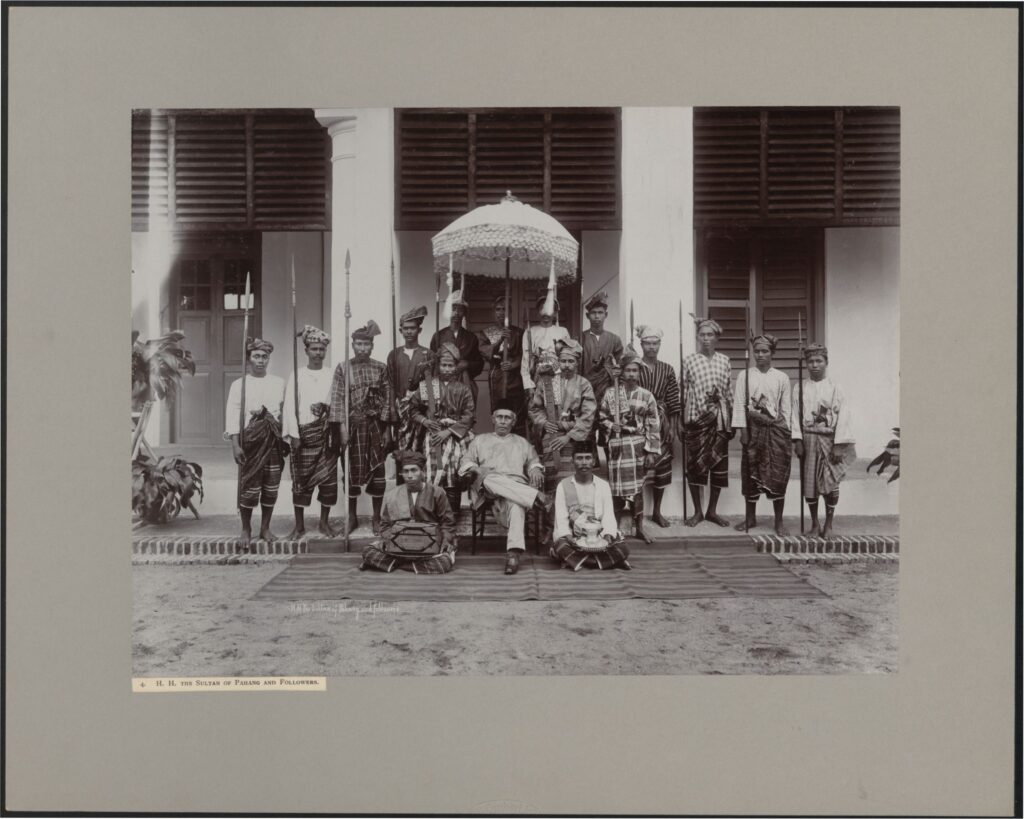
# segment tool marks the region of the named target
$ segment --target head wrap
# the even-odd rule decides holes
[[[572,355],[578,362],[583,354],[583,347],[575,340],[570,338],[559,343],[557,349],[557,354],[559,358],[564,354]]]
[[[661,340],[665,334],[662,329],[649,325],[640,325],[636,331],[636,335],[640,340],[653,339]]]
[[[426,458],[422,453],[411,450],[404,450],[397,456],[402,467],[410,465],[415,465],[425,469],[426,462]]]
[[[442,358],[446,355],[451,357],[455,363],[459,362],[461,358],[460,352],[457,346],[453,342],[447,341],[441,344],[437,353],[438,357]]]
[[[620,368],[624,370],[629,364],[636,363],[643,367],[648,367],[639,354],[629,346],[623,352],[620,358],[619,364]]]
[[[699,317],[692,313],[689,315],[691,315],[696,325],[696,332],[699,333],[704,326],[709,326],[716,335],[720,337],[723,331],[719,323],[711,318]]]
[[[585,310],[588,314],[593,308],[600,306],[607,309],[608,305],[608,296],[607,292],[602,290],[594,294],[584,305]]]
[[[246,351],[250,353],[257,350],[265,352],[269,355],[273,352],[274,347],[272,343],[258,338],[248,340]]]
[[[500,410],[504,410],[512,412],[514,415],[518,416],[517,409],[515,402],[510,399],[504,398],[497,401],[492,412],[496,412]]]
[[[559,303],[557,299],[553,299],[554,313],[544,313],[545,302],[549,299],[546,294],[538,298],[536,303],[538,310],[540,310],[542,315],[546,314],[551,315],[557,314],[559,307]]]
[[[327,346],[330,342],[330,338],[328,334],[321,330],[311,325],[305,325],[303,329],[296,335],[302,339],[304,345],[308,347],[311,343],[322,343]]]
[[[428,313],[428,310],[426,306],[420,306],[410,310],[401,316],[399,322],[401,324],[408,322],[415,322],[421,325]]]
[[[505,303],[505,298],[504,294],[500,294],[494,298],[493,302],[492,302],[494,306]]]
[[[807,360],[814,355],[817,355],[823,357],[827,363],[829,358],[827,346],[817,343],[811,343],[804,348],[804,359]]]
[[[771,334],[764,333],[753,337],[751,344],[752,349],[759,341],[764,341],[769,347],[771,352],[774,354],[777,348],[778,341],[777,337]]]
[[[372,341],[374,336],[380,334],[380,329],[374,320],[370,319],[364,327],[357,328],[351,335],[352,340],[365,340]]]
[[[456,290],[451,294],[451,298],[450,305],[460,305],[464,307],[468,307],[468,302],[465,301],[462,290]]]
[[[593,442],[586,440],[572,441],[572,448],[573,454],[584,454],[593,455]]]

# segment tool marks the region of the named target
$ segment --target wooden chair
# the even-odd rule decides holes
[[[470,554],[476,554],[477,539],[485,536],[485,529],[489,521],[500,526],[494,516],[492,498],[487,498],[479,508],[471,507],[471,523]],[[532,538],[535,554],[539,555],[541,548],[542,516],[535,508],[527,511],[524,534],[528,546],[531,539],[531,515],[532,517]],[[508,531],[501,526],[503,533]]]

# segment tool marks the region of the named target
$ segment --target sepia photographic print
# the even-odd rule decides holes
[[[860,674],[898,671],[900,404],[900,109],[895,107],[784,107],[135,109],[131,118],[132,492],[133,676],[179,676]]]

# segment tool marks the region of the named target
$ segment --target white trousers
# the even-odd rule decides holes
[[[527,511],[533,506],[539,491],[527,483],[517,481],[507,476],[493,473],[486,476],[483,481],[484,488],[496,497],[492,507],[499,523],[508,529],[507,550],[525,550],[525,524]]]

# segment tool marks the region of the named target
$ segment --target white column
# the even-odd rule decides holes
[[[332,140],[331,332],[340,353],[344,343],[345,275],[346,251],[351,254],[351,277],[349,281],[352,329],[363,325],[372,317],[382,329],[382,335],[376,339],[374,357],[383,361],[392,344],[390,265],[393,251],[394,175],[393,108],[364,108],[360,109],[320,109],[315,112],[320,123],[327,127]]]
[[[694,351],[694,332],[689,313],[694,311],[695,293],[693,230],[693,147],[692,108],[622,108],[622,198],[623,224],[620,254],[619,297],[624,343],[629,332],[629,304],[632,299],[637,324],[654,324],[665,331],[660,358],[679,372],[679,306],[682,302],[685,352]],[[681,451],[676,442],[673,488],[666,495],[662,511],[668,515],[682,515]]]

